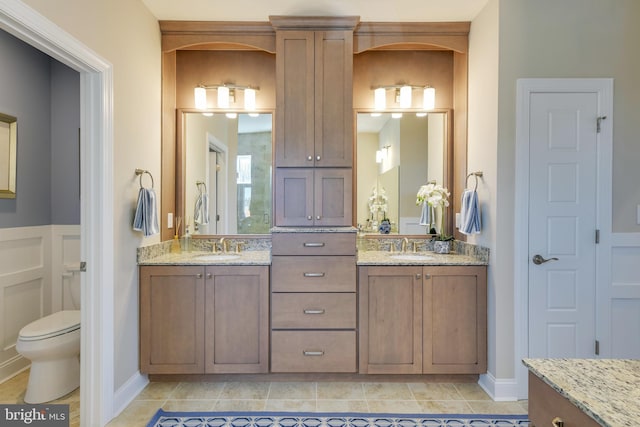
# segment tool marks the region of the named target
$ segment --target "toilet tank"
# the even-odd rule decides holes
[[[63,310],[79,310],[81,301],[81,289],[80,262],[75,263],[67,263],[64,265],[63,280]]]

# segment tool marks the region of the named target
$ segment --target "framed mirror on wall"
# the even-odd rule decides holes
[[[370,112],[358,112],[356,117],[357,171],[356,221],[359,228],[367,234],[379,234],[378,226],[384,217],[391,222],[391,234],[416,235],[430,234],[429,227],[420,224],[421,207],[416,205],[416,196],[420,186],[432,181],[451,189],[452,156],[451,110],[436,109],[425,115],[410,111],[374,114]],[[446,233],[451,235],[451,209],[446,209],[445,214]]]
[[[268,234],[272,225],[272,180],[273,114],[269,112],[252,113],[230,112],[203,113],[199,111],[178,110],[179,133],[176,185],[177,212],[194,235]]]
[[[16,184],[17,152],[17,118],[6,114],[0,113],[0,198],[6,198],[11,199],[16,198]]]

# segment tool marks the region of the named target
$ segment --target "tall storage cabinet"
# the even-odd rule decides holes
[[[353,80],[353,30],[359,21],[358,17],[285,17],[273,16],[269,19],[276,30],[276,100],[277,104],[275,158],[276,173],[275,200],[275,226],[344,226],[352,224],[353,116],[352,108]],[[313,172],[317,168],[322,168],[323,172]]]

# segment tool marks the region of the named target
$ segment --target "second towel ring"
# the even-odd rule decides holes
[[[482,177],[483,176],[483,172],[481,171],[477,171],[475,172],[469,173],[466,178],[466,181],[465,188],[468,188],[468,183],[469,177],[474,176],[475,178],[475,184],[474,191],[476,191],[478,186],[478,177]]]
[[[144,174],[150,175],[149,176],[151,180],[151,187],[153,190],[154,186],[154,180],[152,174],[147,170],[136,168],[135,173],[138,177],[139,175],[140,188],[146,188],[143,186],[142,179]]]

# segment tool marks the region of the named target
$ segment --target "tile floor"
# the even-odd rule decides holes
[[[415,383],[337,382],[231,382],[209,383],[185,382],[151,382],[121,414],[109,423],[107,427],[123,427],[144,426],[159,408],[177,411],[214,411],[247,410],[327,412],[383,412],[406,413],[480,413],[527,414],[527,402],[494,402],[476,383]],[[28,379],[28,370],[0,385],[0,403],[21,403]],[[72,417],[71,426],[79,426],[79,392],[77,390],[54,403],[69,403]]]

